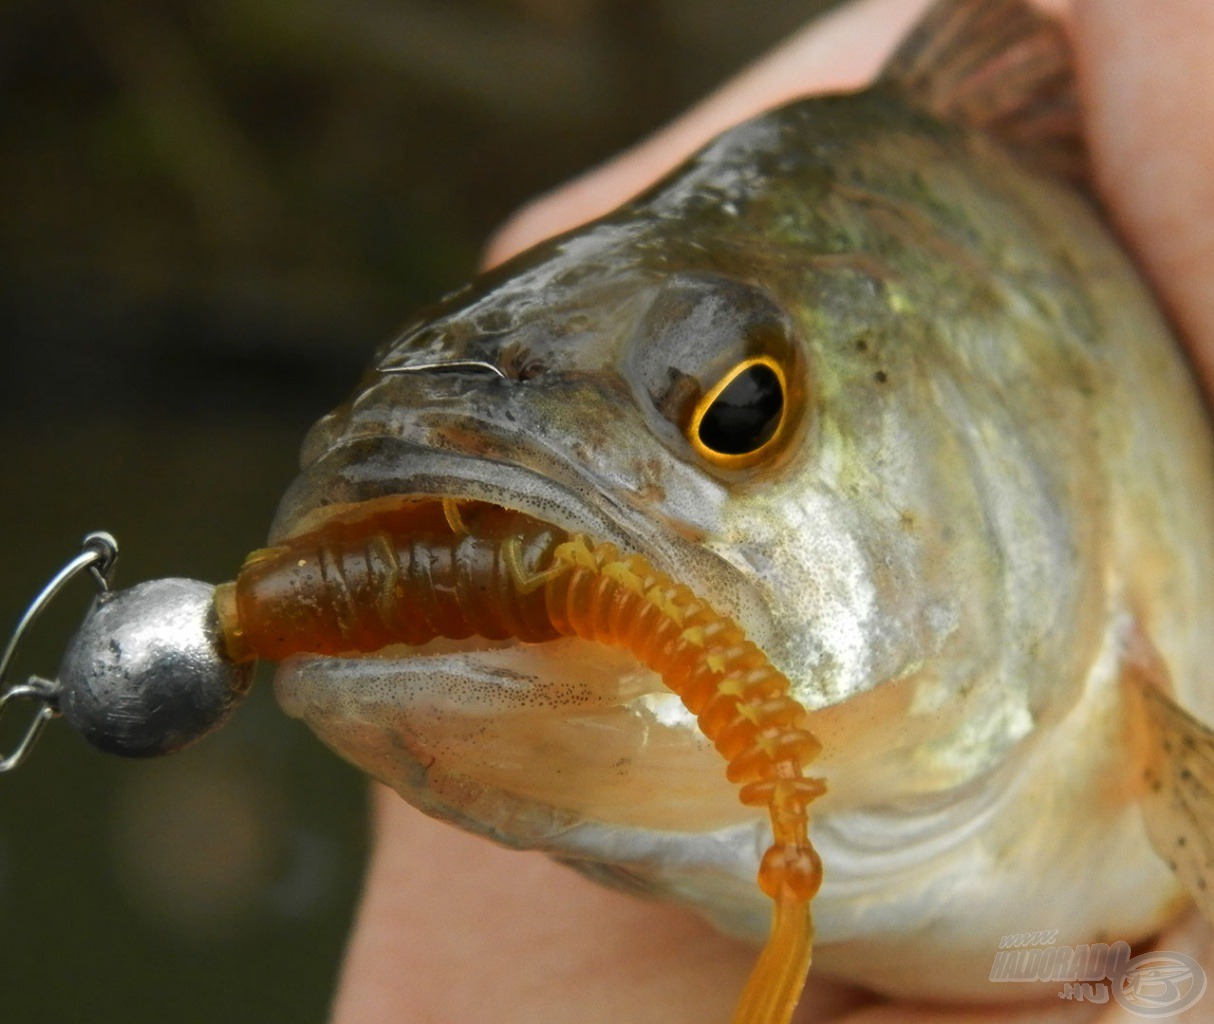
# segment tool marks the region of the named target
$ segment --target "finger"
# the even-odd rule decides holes
[[[1117,982],[1106,977],[1088,983],[1089,994],[1083,1002],[1073,998],[1048,998],[1044,1001],[1029,1001],[1022,1005],[981,1009],[973,1007],[917,1007],[909,1005],[883,1005],[868,1007],[835,1020],[832,1024],[1134,1024],[1148,1014],[1122,1007],[1112,993],[1112,986]],[[1158,938],[1136,945],[1136,952],[1181,953],[1193,958],[1209,978],[1214,977],[1214,932],[1195,910],[1191,910]],[[1167,1006],[1160,1006],[1158,1016],[1172,1018]],[[1064,984],[1059,982],[1059,997],[1065,994]],[[1191,1019],[1209,1020],[1208,1013]],[[1199,1001],[1194,1013],[1205,1008]]]
[[[1035,1001],[1023,1006],[1004,1008],[917,1007],[897,1004],[875,1007],[842,1018],[832,1024],[1104,1024],[1098,1020],[1102,1011],[1100,1007],[1089,1004],[1081,1005],[1054,1000],[1050,1002]]]
[[[1214,389],[1214,129],[1214,62],[1209,57],[1214,41],[1214,5],[1206,0],[1077,0],[1075,15],[1092,149],[1100,188],[1179,327],[1190,342],[1196,362],[1208,386]]]
[[[378,832],[363,899],[335,1005],[334,1024],[408,1024],[415,1021],[494,1021],[498,1024],[527,1024],[539,1020],[576,1020],[581,1024],[616,1024],[619,1020],[675,1024],[725,1019],[754,961],[754,949],[722,937],[693,915],[669,906],[646,903],[593,884],[541,854],[509,851],[421,815],[390,791],[377,786],[375,805]]]
[[[629,151],[523,208],[490,240],[484,260],[489,267],[549,236],[571,228],[606,213],[640,191],[725,128],[796,97],[817,92],[855,88],[869,80],[899,40],[928,4],[928,0],[860,0],[816,21],[678,119]]]
[[[377,833],[358,918],[338,988],[333,1024],[401,1024],[437,1020],[530,1024],[534,1021],[576,1020],[580,1023],[690,1024],[727,1019],[757,955],[757,949],[722,936],[694,915],[667,905],[640,901],[594,884],[540,854],[509,851],[424,816],[379,785],[373,802]],[[824,1024],[872,998],[822,978],[814,978],[797,1024]]]

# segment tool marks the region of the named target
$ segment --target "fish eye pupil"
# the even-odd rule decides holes
[[[696,433],[700,444],[711,453],[729,456],[745,455],[756,451],[771,439],[780,423],[784,407],[784,390],[781,378],[773,368],[764,361],[741,366],[715,395],[696,423]]]

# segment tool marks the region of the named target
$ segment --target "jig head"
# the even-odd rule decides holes
[[[119,592],[111,586],[119,545],[109,533],[95,532],[85,537],[81,551],[58,571],[32,601],[15,628],[0,662],[0,715],[15,700],[39,705],[15,749],[0,761],[0,772],[12,771],[26,761],[48,721],[60,716],[91,743],[106,752],[138,758],[176,752],[219,726],[249,690],[253,665],[235,663],[225,655],[214,603],[215,587],[198,581],[172,578],[149,581]],[[27,631],[69,581],[88,570],[99,592],[84,621],[69,642],[55,678],[32,675],[25,682],[8,685],[9,669]]]

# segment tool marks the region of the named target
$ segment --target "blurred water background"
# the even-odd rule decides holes
[[[825,0],[117,0],[7,0],[0,8],[0,618],[6,632],[34,592],[90,529],[107,528],[121,540],[120,586],[163,574],[228,579],[265,532],[307,424],[346,395],[368,355],[414,309],[472,274],[484,238],[516,205],[641,137],[830,3]],[[264,681],[227,729],[169,761],[129,763],[94,753],[60,723],[51,727],[30,764],[0,781],[0,1020],[6,1024],[324,1021],[366,851],[364,781],[276,709]],[[38,628],[19,670],[53,674],[64,639],[90,598],[83,581]],[[22,721],[0,722],[0,752],[10,749]]]

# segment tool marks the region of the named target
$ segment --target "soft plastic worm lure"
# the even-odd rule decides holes
[[[639,557],[496,506],[438,498],[368,515],[353,521],[336,520],[284,544],[250,554],[236,581],[219,586],[215,603],[229,656],[239,662],[259,656],[277,660],[295,653],[370,652],[391,644],[473,636],[539,642],[568,635],[625,648],[658,675],[696,717],[700,728],[727,761],[727,778],[741,786],[741,802],[769,810],[774,841],[762,860],[757,881],[774,903],[771,933],[734,1015],[734,1024],[782,1024],[791,1018],[809,967],[813,932],[808,904],[821,884],[821,864],[808,839],[808,804],[825,791],[821,780],[804,777],[803,768],[821,748],[802,724],[807,712],[790,694],[790,684],[736,624]]]
[[[278,660],[296,653],[332,654],[369,653],[388,645],[473,636],[539,642],[574,636],[627,649],[675,691],[722,756],[746,806],[768,808],[774,839],[760,866],[758,882],[774,903],[770,935],[733,1018],[734,1024],[788,1024],[809,968],[813,932],[808,905],[821,883],[821,864],[808,839],[808,804],[825,790],[823,783],[802,773],[820,745],[802,726],[807,712],[790,694],[790,684],[736,624],[643,559],[491,503],[435,498],[365,504],[285,543],[250,555],[235,581],[216,588],[194,580],[155,579],[118,592],[108,588],[117,545],[106,534],[87,537],[84,550],[48,583],[22,619],[0,662],[0,712],[17,699],[38,705],[15,752],[0,761],[0,772],[22,763],[46,721],[59,715],[98,748],[127,756],[152,756],[180,749],[220,725],[248,690],[255,657]],[[5,685],[11,658],[27,626],[72,575],[97,566],[103,592],[68,645],[57,679],[31,677],[25,684]]]

